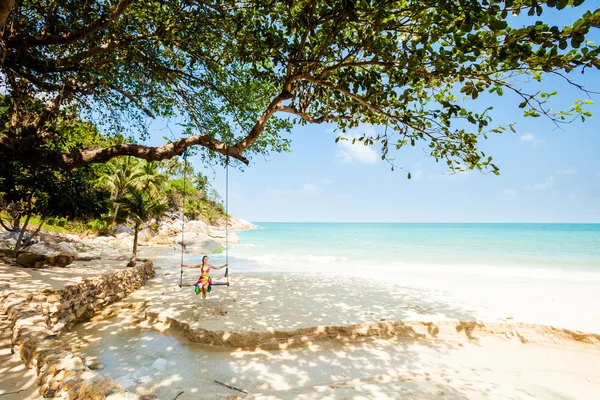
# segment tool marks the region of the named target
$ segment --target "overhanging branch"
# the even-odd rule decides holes
[[[12,146],[5,142],[0,144],[0,152],[12,153],[15,158],[30,165],[49,165],[64,169],[71,169],[78,168],[95,163],[105,163],[114,158],[124,156],[130,156],[150,161],[158,161],[172,158],[178,155],[182,155],[187,148],[196,145],[202,146],[219,153],[223,155],[227,155],[249,165],[249,160],[234,148],[229,148],[223,143],[209,135],[194,135],[157,147],[153,147],[136,144],[124,144],[103,148],[66,153],[38,148],[30,148],[21,150],[18,146]]]

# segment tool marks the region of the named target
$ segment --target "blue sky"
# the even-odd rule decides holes
[[[494,106],[492,114],[494,124],[517,122],[515,134],[509,131],[482,141],[480,146],[501,169],[500,176],[486,175],[473,171],[449,176],[444,166],[427,156],[423,145],[401,150],[396,156],[395,164],[411,172],[413,178],[408,180],[404,171],[390,171],[390,165],[380,159],[377,147],[352,146],[347,143],[336,143],[332,124],[312,125],[294,128],[291,134],[293,153],[273,154],[267,159],[255,157],[245,171],[230,170],[230,195],[229,210],[232,215],[256,222],[276,221],[403,222],[600,222],[600,95],[593,96],[595,104],[586,108],[595,115],[583,123],[579,121],[557,127],[547,118],[522,118],[522,111],[516,107],[521,100],[505,92],[504,97],[486,96],[477,99],[478,107]],[[540,89],[547,92],[557,89],[558,95],[553,99],[552,108],[558,110],[569,106],[585,96],[556,77],[542,81]],[[593,90],[600,91],[600,72],[587,70],[585,74],[573,73],[569,77]],[[224,197],[225,175],[220,168],[204,170],[214,180],[213,185]],[[545,21],[558,21],[557,12],[543,15]],[[163,133],[157,133],[148,143],[160,144]],[[587,8],[597,8],[600,2],[591,1]],[[581,9],[569,11],[567,15],[580,15]],[[380,128],[362,126],[356,132]],[[203,169],[198,160],[193,160],[195,169]],[[597,32],[593,39],[600,41]]]

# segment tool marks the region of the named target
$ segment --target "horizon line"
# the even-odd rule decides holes
[[[421,222],[399,221],[248,221],[254,223],[321,223],[360,224],[362,223],[367,224],[371,223],[392,224],[600,224],[600,221],[582,222],[550,222],[552,221],[544,222],[525,222],[521,221],[511,222],[485,222],[487,221],[473,222],[451,221],[439,222],[425,221]]]

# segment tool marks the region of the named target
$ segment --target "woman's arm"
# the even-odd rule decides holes
[[[202,265],[197,264],[199,265],[182,265],[183,267],[190,268],[198,268]]]
[[[215,267],[217,266],[210,265],[210,268],[214,269],[219,270],[226,267],[229,264],[225,264],[219,267]]]

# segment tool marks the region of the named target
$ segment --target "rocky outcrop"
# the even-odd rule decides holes
[[[75,260],[75,256],[65,255],[46,255],[34,253],[27,252],[23,252],[18,254],[16,261],[21,266],[31,268],[58,267],[65,267],[70,264]]]
[[[76,322],[86,320],[105,306],[121,299],[140,287],[155,273],[151,262],[147,262],[134,268],[123,270],[68,286],[59,290],[45,289],[40,292],[17,295],[5,289],[0,295],[0,306],[7,315],[12,327],[12,345],[28,368],[35,368],[37,375],[36,383],[40,386],[40,394],[44,397],[60,397],[64,399],[137,399],[136,395],[129,393],[115,380],[105,379],[87,367],[81,358],[73,354],[69,345],[61,339],[61,334],[72,328]]]

